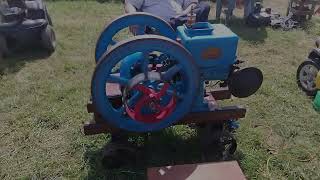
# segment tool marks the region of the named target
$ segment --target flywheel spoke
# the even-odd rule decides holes
[[[166,72],[162,74],[162,78],[164,81],[168,81],[172,79],[173,77],[174,76],[180,71],[182,67],[179,65],[175,65],[173,66],[166,71]]]
[[[107,80],[107,82],[112,83],[116,83],[121,85],[124,86],[128,85],[129,81],[128,79],[115,75],[110,75]]]

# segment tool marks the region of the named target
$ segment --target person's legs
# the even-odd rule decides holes
[[[247,18],[253,10],[254,8],[254,0],[244,0],[244,17]]]
[[[235,8],[236,2],[235,0],[228,0],[228,8],[226,16],[227,21],[231,19],[230,18],[233,16],[233,12]]]
[[[255,6],[256,0],[250,0],[251,9],[254,10]],[[257,2],[259,2],[258,0]],[[261,2],[260,1],[260,3],[261,3]]]
[[[209,2],[205,1],[200,1],[195,9],[196,17],[196,21],[199,22],[207,22],[208,20],[209,15],[210,11],[210,6]]]
[[[216,19],[218,19],[219,20],[221,15],[222,9],[222,0],[216,0]]]

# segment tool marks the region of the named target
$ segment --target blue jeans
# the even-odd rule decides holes
[[[233,10],[235,9],[236,1],[237,0],[227,0],[227,9],[226,16],[228,20],[233,14]],[[216,3],[216,18],[219,19],[220,19],[221,14],[222,10],[222,0],[217,0]]]
[[[255,0],[245,0],[244,3],[244,17],[246,18],[253,12],[255,5]]]

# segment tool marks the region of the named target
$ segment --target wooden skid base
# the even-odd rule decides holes
[[[213,111],[209,112],[203,112],[191,113],[189,114],[184,118],[176,123],[175,125],[189,124],[216,123],[221,123],[228,120],[233,119],[238,120],[236,119],[244,118],[246,113],[246,109],[242,107],[236,106],[229,106],[231,107],[227,107],[219,108]],[[114,133],[118,131],[120,131],[119,130],[103,122],[96,116],[95,121],[84,125],[84,134],[87,135],[92,135],[104,133]]]
[[[225,89],[220,89],[207,93],[205,98],[208,103],[209,107],[212,110],[208,112],[199,112],[191,113],[175,124],[174,125],[192,124],[217,123],[215,124],[222,123],[229,120],[237,120],[241,118],[244,118],[246,113],[246,109],[240,106],[235,106],[223,107],[215,108],[216,100],[231,99],[231,94],[226,87]],[[96,111],[92,103],[87,104],[87,109],[89,113],[94,113],[94,120],[84,125],[83,129],[85,135],[92,135],[104,133],[115,133],[121,131],[118,129],[113,127],[105,122]],[[113,104],[120,105],[122,104],[121,96],[117,90],[117,88],[111,88],[106,92],[112,92],[112,96],[109,96]]]

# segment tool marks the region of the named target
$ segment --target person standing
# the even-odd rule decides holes
[[[233,10],[235,9],[236,1],[237,0],[216,0],[216,18],[219,22],[220,21],[220,17],[221,15],[223,4],[227,4],[226,17],[227,22],[233,15]]]

